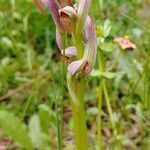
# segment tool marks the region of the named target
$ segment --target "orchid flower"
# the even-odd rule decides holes
[[[73,31],[75,27],[75,21],[77,14],[75,9],[71,6],[67,6],[59,10],[60,19],[61,25],[64,31],[67,31],[69,33],[73,32]]]
[[[88,12],[90,5],[91,0],[79,0],[77,4],[73,6],[71,2],[71,0],[59,0],[59,4],[57,0],[33,0],[36,5],[39,9],[39,10],[43,12],[44,11],[43,6],[43,4],[47,6],[50,10],[54,21],[57,29],[56,30],[56,35],[60,36],[59,37],[58,39],[56,36],[56,41],[59,48],[62,48],[59,43],[62,43],[60,38],[62,35],[60,34],[64,31],[66,31],[69,33],[73,32],[75,29],[79,31],[79,30],[82,31],[84,24],[86,18],[88,14]],[[77,21],[76,23],[76,19],[77,17]],[[61,33],[58,33],[59,32]]]
[[[86,18],[85,29],[85,33],[86,37],[85,38],[87,39],[87,43],[85,45],[85,49],[82,59],[78,60],[77,60],[73,62],[68,66],[68,70],[71,75],[74,75],[79,72],[83,70],[83,73],[84,71],[85,75],[89,75],[95,62],[96,56],[97,51],[96,53],[97,46],[96,43],[96,35],[94,23],[92,21],[90,17],[88,17]]]
[[[79,0],[77,4],[78,5],[73,6],[70,0],[59,0],[60,4],[55,0],[34,0],[34,1],[40,9],[41,8],[43,2],[50,10],[54,20],[56,27],[56,42],[62,54],[62,50],[64,49],[62,41],[62,33],[63,31],[67,31],[67,33],[71,33],[75,29],[82,33],[84,29],[84,37],[86,40],[84,53],[82,59],[74,61],[68,66],[68,70],[71,75],[74,75],[80,71],[83,70],[86,75],[90,73],[95,62],[96,56],[96,38],[95,27],[91,19],[88,15],[89,8],[90,6],[91,0]],[[77,55],[77,51],[75,46],[71,46],[64,50],[65,52],[65,56],[67,57],[71,57]],[[63,8],[61,7],[64,6]]]

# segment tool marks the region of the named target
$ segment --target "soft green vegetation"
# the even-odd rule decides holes
[[[74,127],[70,105],[69,96],[65,80],[66,68],[55,42],[55,26],[48,10],[45,14],[40,14],[31,0],[0,0],[0,147],[2,146],[6,149],[24,149],[31,150],[36,148],[40,150],[56,150],[61,144],[64,150],[74,150],[73,125]],[[90,10],[90,14],[93,18],[97,27],[98,45],[98,51],[96,64],[86,85],[85,99],[89,150],[95,150],[97,146],[102,147],[102,150],[148,150],[150,147],[150,10],[150,4],[149,0],[105,0],[92,0],[92,5]],[[132,50],[124,50],[114,42],[114,38],[127,36],[132,42],[136,44],[136,49]],[[76,130],[80,130],[79,126]],[[78,116],[81,118],[85,116]]]

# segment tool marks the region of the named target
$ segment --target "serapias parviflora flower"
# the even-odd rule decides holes
[[[88,15],[89,8],[90,6],[91,0],[79,0],[76,5],[72,5],[71,0],[59,0],[59,4],[57,0],[35,0],[33,1],[37,3],[36,4],[40,9],[42,8],[44,3],[49,8],[53,17],[56,27],[56,41],[58,46],[60,50],[65,52],[65,56],[67,57],[71,57],[77,55],[76,47],[72,46],[64,50],[62,39],[62,33],[63,31],[67,31],[67,33],[71,33],[76,29],[77,32],[83,34],[84,31],[84,39],[86,39],[84,53],[82,59],[74,61],[68,66],[68,70],[70,74],[70,75],[74,75],[82,70],[86,75],[89,75],[95,62],[96,56],[96,47],[97,49],[96,42],[96,37],[95,28],[94,24],[91,19]]]
[[[90,17],[88,17],[86,18],[85,29],[85,34],[87,37],[86,36],[87,42],[85,44],[85,48],[84,53],[82,59],[78,60],[77,60],[73,62],[68,66],[68,70],[71,75],[75,75],[77,73],[81,71],[84,71],[82,72],[86,75],[89,75],[95,63],[97,50],[96,37],[95,27],[93,22]]]
[[[62,31],[62,28],[69,32],[69,33],[73,31],[73,27],[76,28],[77,31],[82,31],[86,17],[87,17],[91,1],[92,0],[80,0],[77,2],[77,6],[76,3],[74,6],[71,1],[72,0],[59,0],[60,3],[59,4],[57,0],[33,0],[37,7],[43,12],[43,4],[47,6],[50,10],[54,20],[56,27],[60,30],[58,31]],[[72,26],[73,23],[75,22],[74,19],[71,18],[76,16],[77,18],[76,26]],[[71,23],[71,28],[70,26]]]
[[[67,6],[59,10],[60,19],[61,25],[64,31],[67,31],[69,33],[73,32],[73,31],[75,28],[75,23],[77,14],[75,9],[71,6]]]
[[[76,15],[76,11],[73,6],[71,2],[71,0],[62,0],[64,1],[60,0],[60,5],[57,0],[33,0],[36,5],[39,9],[40,10],[43,12],[44,8],[43,9],[43,4],[47,6],[48,7],[50,11],[54,21],[57,29],[58,29],[60,33],[61,32],[64,30],[68,32],[68,33],[72,32],[73,28],[72,25],[73,27],[72,23],[75,21],[73,21],[73,17],[77,16]],[[62,7],[62,2],[63,4],[64,7]],[[66,5],[66,6],[64,5],[65,3]]]

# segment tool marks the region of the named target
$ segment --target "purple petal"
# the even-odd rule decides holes
[[[85,48],[84,54],[83,58],[88,60],[89,66],[92,67],[94,66],[96,58],[97,50],[96,35],[94,23],[92,21],[90,17],[87,17],[85,25],[85,34],[87,41]]]
[[[56,27],[56,42],[59,49],[60,50],[62,50],[64,48],[63,45],[62,39],[62,35],[58,29]]]
[[[75,61],[71,63],[68,67],[68,72],[69,70],[70,75],[74,75],[82,70],[83,70],[83,69],[85,66],[87,62],[87,60],[85,59],[81,59],[76,61]]]
[[[77,55],[77,51],[75,46],[71,46],[65,49],[65,54],[64,55],[68,57],[78,56]],[[62,56],[63,54],[63,49],[61,52]]]
[[[58,12],[60,8],[60,6],[56,0],[48,0],[48,6],[50,10],[55,23],[55,24],[59,30],[61,30],[61,26],[59,12]]]
[[[95,28],[94,24],[89,16],[87,16],[84,27],[84,37],[86,40],[87,41],[93,38],[96,39],[96,35],[95,37],[96,34],[94,33],[95,31],[94,32]]]
[[[41,0],[44,4],[48,6],[48,0]]]

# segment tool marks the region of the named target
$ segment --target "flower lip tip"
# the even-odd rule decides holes
[[[69,16],[76,16],[77,14],[75,9],[73,9],[75,8],[71,6],[67,6],[61,9],[59,9],[59,13],[60,17],[62,13],[63,13]]]

